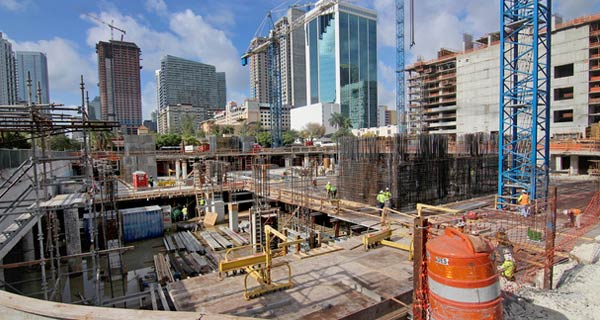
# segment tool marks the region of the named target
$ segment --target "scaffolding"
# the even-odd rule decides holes
[[[30,217],[26,220],[36,220],[39,249],[39,259],[1,266],[5,269],[39,264],[41,276],[41,292],[33,294],[43,296],[45,300],[70,301],[69,276],[73,273],[80,273],[80,269],[63,268],[61,261],[88,256],[92,258],[93,270],[99,270],[100,255],[108,253],[99,251],[93,245],[89,253],[68,254],[61,257],[60,211],[64,212],[63,218],[70,214],[76,219],[80,208],[89,216],[97,216],[93,204],[98,192],[92,169],[93,165],[90,151],[91,133],[107,131],[119,126],[118,122],[90,120],[88,116],[89,105],[85,104],[85,84],[81,76],[81,106],[66,106],[54,103],[46,104],[41,103],[41,90],[37,89],[36,100],[33,99],[32,82],[29,73],[27,77],[28,104],[8,105],[0,105],[0,133],[24,133],[31,144],[31,157],[15,170],[19,178],[9,178],[3,184],[3,191],[0,198],[5,196],[11,188],[23,182],[21,178],[27,175],[31,178],[31,185],[27,187],[27,192],[15,199],[6,199],[11,204],[2,211],[3,218],[16,215],[20,218]],[[79,131],[82,135],[82,151],[55,157],[49,151],[49,137]],[[81,188],[65,197],[55,196],[57,186],[68,184],[52,175],[57,168],[56,161],[67,161],[80,167],[81,174],[69,177],[70,183]],[[21,204],[25,198],[34,198],[30,206],[25,207]],[[95,233],[94,219],[90,219],[90,233]],[[15,222],[16,227],[23,227],[23,223]],[[96,293],[100,284],[96,281]],[[99,305],[98,294],[95,302]],[[65,229],[69,228],[65,220]],[[121,251],[120,247],[112,251]],[[91,234],[93,240],[95,235]]]

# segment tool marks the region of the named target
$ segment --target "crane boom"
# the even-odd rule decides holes
[[[111,23],[109,23],[93,15],[85,13],[85,15],[100,23],[105,25],[109,27],[111,31],[111,40],[115,39],[114,38],[113,35],[113,31],[116,30],[122,33],[121,36],[120,40],[123,41],[124,36],[126,33],[126,31],[125,30],[114,25],[114,21],[111,21]]]

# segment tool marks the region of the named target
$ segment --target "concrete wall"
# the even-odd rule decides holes
[[[316,123],[325,126],[326,134],[333,133],[337,130],[333,126],[329,125],[329,119],[331,118],[331,114],[336,112],[341,114],[341,109],[339,104],[334,104],[319,103],[291,109],[291,129],[298,130],[298,131],[302,130],[307,123]]]
[[[499,121],[499,72],[500,66],[499,61],[499,46],[493,46],[462,55],[457,58],[457,135],[476,132],[485,132],[498,131]]]
[[[588,122],[588,44],[589,26],[581,26],[581,27],[562,30],[552,35],[551,123],[551,133],[584,133]],[[498,131],[499,121],[499,100],[500,84],[499,74],[500,68],[499,45],[489,47],[457,56],[457,134]],[[569,77],[554,79],[554,67],[569,63],[574,63],[574,75]],[[554,101],[554,89],[567,87],[574,86],[574,98],[568,100]],[[574,110],[574,117],[573,122],[554,122],[554,110]]]
[[[561,133],[577,133],[585,134],[585,129],[588,125],[588,101],[589,57],[589,25],[563,30],[552,35],[552,84],[551,101],[551,130],[552,134]],[[574,75],[569,77],[555,78],[554,71],[554,67],[564,65],[569,63],[574,63]],[[573,99],[556,101],[554,95],[554,88],[564,88],[567,87],[573,87]],[[570,110],[573,109],[573,122],[554,122],[554,111],[561,110]]]
[[[152,135],[124,135],[124,154],[121,167],[122,175],[127,182],[132,182],[132,173],[139,170],[149,173],[148,176],[156,177],[157,173],[157,168],[155,151],[156,149],[155,137]],[[140,152],[145,152],[145,154],[141,156]]]

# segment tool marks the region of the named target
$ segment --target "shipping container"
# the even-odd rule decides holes
[[[157,205],[149,206],[125,209],[119,210],[123,220],[123,242],[129,242],[151,238],[159,237],[163,235],[163,209]],[[85,225],[85,231],[89,241],[89,215],[84,215]],[[117,219],[113,211],[108,211],[106,214],[106,218],[109,222]]]

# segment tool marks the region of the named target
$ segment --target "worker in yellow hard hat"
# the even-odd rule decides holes
[[[383,209],[386,201],[386,197],[384,191],[382,190],[380,190],[376,197],[377,205],[377,206],[379,209]]]
[[[516,270],[516,264],[513,257],[509,250],[505,250],[504,255],[504,261],[501,266],[498,267],[498,270],[501,271],[501,275],[506,279],[510,281],[514,281],[514,274]]]

